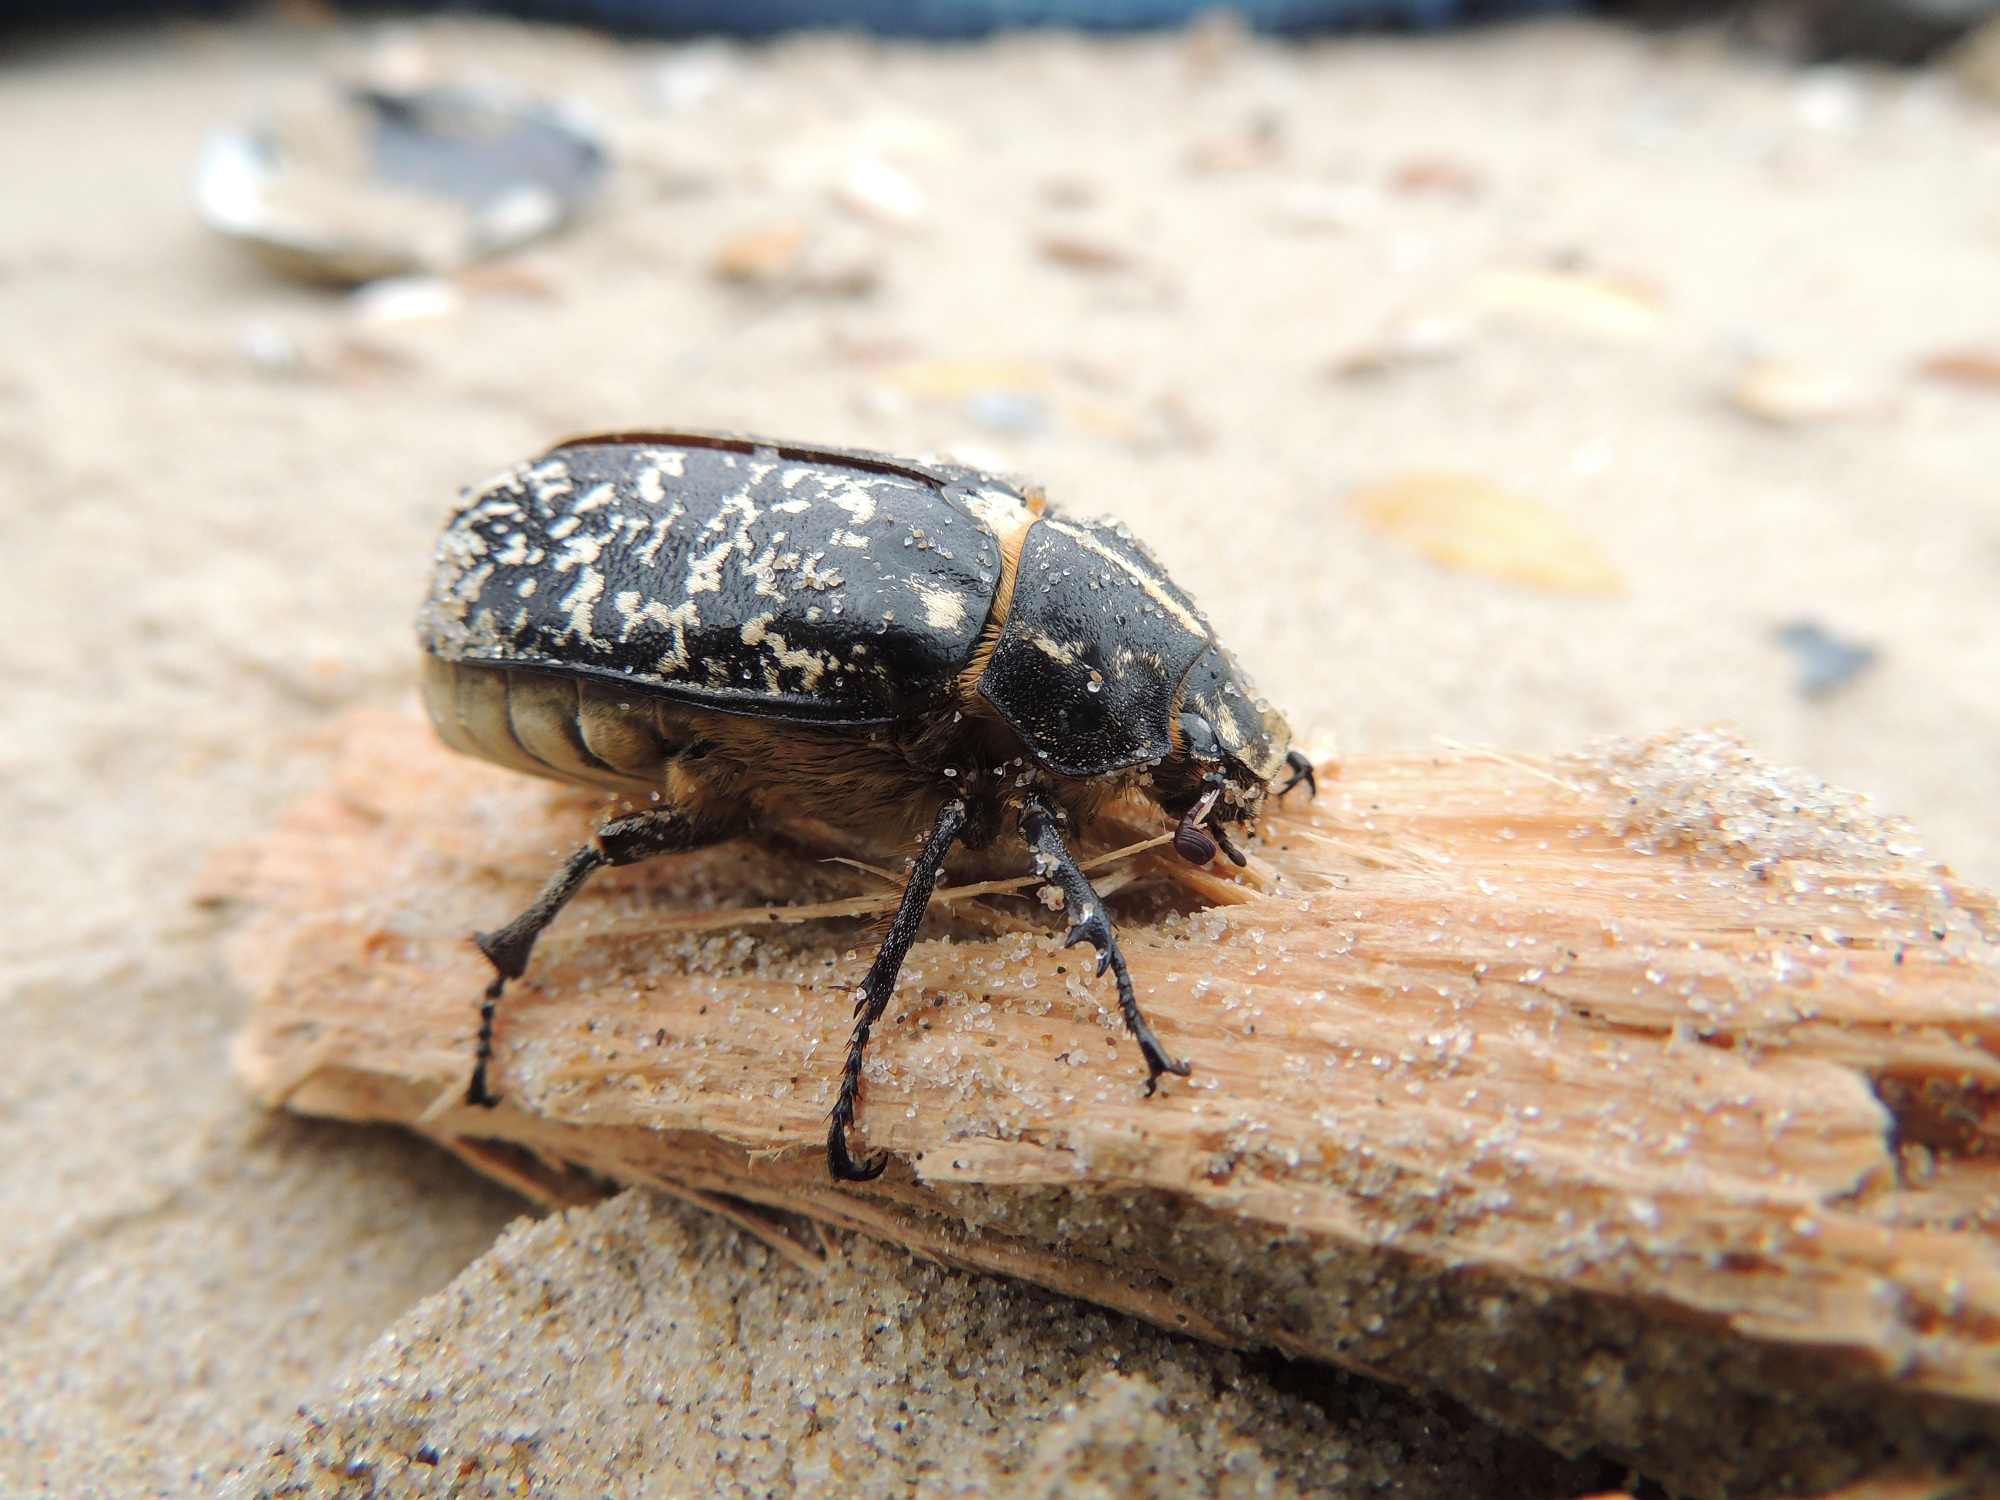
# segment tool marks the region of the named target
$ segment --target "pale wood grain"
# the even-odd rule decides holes
[[[1113,998],[1029,893],[961,901],[931,919],[873,1048],[862,1117],[867,1147],[896,1155],[889,1177],[864,1189],[830,1184],[820,1156],[854,984],[871,952],[867,918],[778,921],[766,908],[882,895],[881,878],[846,866],[740,844],[602,876],[552,930],[502,1013],[498,1111],[459,1106],[486,968],[465,934],[504,921],[588,828],[601,803],[448,755],[421,725],[375,716],[351,725],[333,783],[215,877],[216,890],[249,903],[232,964],[258,1005],[236,1051],[240,1071],[268,1101],[310,1113],[411,1123],[522,1190],[563,1202],[603,1179],[651,1184],[733,1212],[809,1266],[817,1250],[797,1216],[856,1227],[957,1262],[1026,1277],[1206,1338],[1343,1362],[1447,1393],[1571,1448],[1596,1443],[1696,1492],[1833,1483],[1883,1456],[1990,1464],[2000,1430],[2000,1155],[2000,946],[1993,898],[1961,887],[1855,800],[1771,770],[1718,735],[1692,735],[1547,762],[1471,750],[1348,759],[1323,767],[1321,795],[1269,818],[1254,882],[1199,877],[1155,850],[1102,865],[1144,1007],[1194,1075],[1143,1098],[1143,1064],[1117,1025]],[[1158,832],[1128,818],[1103,845]]]

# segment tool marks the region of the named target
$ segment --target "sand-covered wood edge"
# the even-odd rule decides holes
[[[788,905],[881,906],[887,879],[805,854],[738,844],[601,876],[545,939],[499,1028],[501,1109],[460,1106],[486,968],[466,934],[513,914],[605,804],[452,756],[418,722],[372,713],[344,726],[331,783],[211,874],[209,898],[245,905],[230,962],[257,1005],[236,1049],[238,1069],[266,1101],[310,1114],[408,1123],[544,1202],[589,1198],[607,1182],[653,1185],[734,1215],[810,1272],[822,1248],[808,1221],[851,1226],[958,1264],[1017,1275],[1210,1340],[1336,1362],[1449,1396],[1569,1450],[1593,1445],[1690,1494],[1810,1491],[1889,1462],[2000,1471],[2000,1157],[1984,1153],[2000,1122],[2000,913],[1857,799],[1760,761],[1725,734],[1702,730],[1545,760],[1475,750],[1352,757],[1322,766],[1320,796],[1271,815],[1248,881],[1198,881],[1153,849],[1100,865],[1144,1007],[1194,1073],[1148,1100],[1113,997],[1030,892],[963,899],[934,912],[873,1047],[863,1111],[866,1147],[895,1154],[888,1176],[863,1188],[830,1183],[821,1149],[855,983],[872,951],[868,915],[799,917]]]

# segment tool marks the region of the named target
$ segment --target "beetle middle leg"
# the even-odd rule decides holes
[[[1073,924],[1064,946],[1090,941],[1097,951],[1096,973],[1101,976],[1108,965],[1115,976],[1121,1012],[1126,1025],[1141,1050],[1148,1067],[1147,1096],[1154,1094],[1160,1074],[1189,1075],[1191,1066],[1170,1056],[1162,1047],[1139,1008],[1129,973],[1102,901],[1061,837],[1054,812],[1039,795],[1030,795],[1023,804],[1020,828],[1029,846],[1036,874],[1057,884],[1063,893],[1067,917]]]
[[[631,815],[608,822],[557,871],[533,902],[512,921],[496,931],[474,933],[474,941],[497,971],[483,995],[475,1065],[466,1095],[466,1103],[490,1108],[499,1102],[489,1083],[497,1003],[508,980],[522,977],[538,938],[599,868],[639,863],[670,852],[682,852],[720,841],[736,830],[707,828],[676,808]]]
[[[944,860],[967,825],[967,805],[962,799],[946,802],[916,859],[885,940],[865,977],[855,1003],[856,1024],[850,1040],[838,1096],[831,1113],[828,1140],[828,1165],[835,1180],[868,1181],[880,1175],[888,1162],[885,1156],[863,1164],[855,1161],[848,1148],[847,1133],[854,1123],[865,1050],[874,1024],[880,1019],[905,959],[916,938]]]

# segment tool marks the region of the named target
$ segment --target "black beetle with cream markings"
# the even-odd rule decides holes
[[[516,769],[647,798],[647,809],[606,823],[513,923],[475,938],[498,973],[485,995],[469,1102],[491,1105],[494,1014],[505,981],[523,974],[536,939],[595,870],[755,834],[841,840],[867,851],[920,846],[897,913],[855,1000],[856,1022],[828,1135],[829,1164],[837,1179],[868,1180],[883,1169],[848,1152],[866,1047],[952,850],[1015,849],[1062,894],[1073,944],[1089,941],[1115,976],[1122,1015],[1147,1061],[1149,1094],[1162,1073],[1188,1073],[1157,1041],[1141,1012],[1104,908],[1069,847],[1109,802],[1137,790],[1174,822],[1173,848],[1197,865],[1221,852],[1244,863],[1226,828],[1252,820],[1281,772],[1280,794],[1313,778],[1280,716],[1263,705],[1193,604],[1124,526],[1048,514],[1039,493],[964,467],[719,435],[648,433],[579,438],[476,488],[440,538],[432,590],[419,621],[429,713],[451,747]]]

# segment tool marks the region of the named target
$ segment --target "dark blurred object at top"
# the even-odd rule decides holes
[[[1751,14],[1752,34],[1796,56],[1817,60],[1856,58],[1907,64],[1922,63],[1958,41],[1974,28],[2000,14],[2000,0],[1767,0]]]
[[[1723,20],[1739,38],[1807,63],[1852,59],[1914,66],[1933,59],[1987,22],[2000,18],[2000,0],[1723,0],[1601,0],[1600,8],[1608,14],[1656,28]]]
[[[795,29],[856,28],[880,34],[940,39],[974,38],[1001,31],[1054,26],[1097,33],[1180,27],[1217,8],[1214,0],[516,0],[501,7],[513,14],[587,24],[634,33],[765,35]],[[1453,23],[1576,8],[1569,0],[1239,0],[1226,8],[1255,30],[1283,35],[1380,27],[1439,28]]]
[[[631,36],[765,36],[793,30],[861,29],[883,35],[931,39],[969,39],[1009,30],[1057,27],[1098,33],[1181,27],[1218,8],[1213,0],[486,0],[463,5],[401,7],[401,13],[437,9],[506,14],[525,18],[588,26]],[[1243,0],[1225,7],[1254,30],[1280,34],[1383,28],[1435,29],[1456,23],[1576,9],[1575,0]],[[262,7],[149,0],[0,0],[0,24],[70,24],[118,19],[161,19],[173,16],[223,17],[258,12]],[[366,5],[336,9],[379,17],[388,7]]]
[[[2000,13],[2000,0],[1568,0],[1239,0],[1225,7],[1256,31],[1288,35],[1384,28],[1428,29],[1540,13],[1593,10],[1653,27],[1724,21],[1741,37],[1808,62],[1854,57],[1910,65],[1928,60]],[[431,9],[466,10],[588,26],[630,36],[765,36],[792,30],[856,29],[888,36],[962,40],[1010,30],[1055,26],[1094,33],[1179,27],[1217,9],[1213,0],[474,0],[461,6],[399,8],[399,14]],[[54,25],[191,16],[219,18],[266,11],[268,7],[167,0],[0,0],[0,25]],[[391,8],[364,4],[347,11],[381,16]]]

